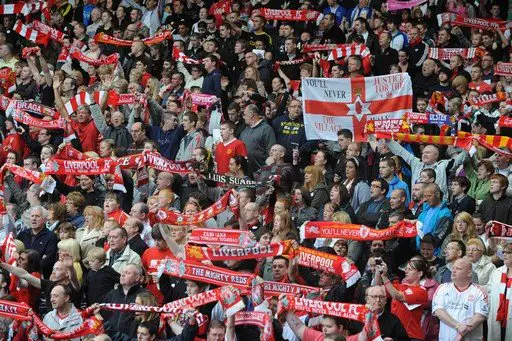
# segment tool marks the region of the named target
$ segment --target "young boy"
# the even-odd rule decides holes
[[[84,291],[86,295],[87,305],[89,306],[95,303],[99,303],[104,302],[104,299],[107,293],[110,292],[119,281],[120,275],[111,267],[105,264],[106,262],[106,253],[101,247],[95,247],[88,252],[84,262],[88,265],[90,269],[84,281]]]

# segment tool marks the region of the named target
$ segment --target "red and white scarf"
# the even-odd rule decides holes
[[[275,339],[273,330],[272,319],[267,313],[254,311],[240,311],[235,316],[235,326],[242,325],[251,325],[256,326],[263,329],[260,335],[260,341],[274,341]]]
[[[108,56],[103,56],[98,59],[94,59],[86,55],[79,49],[73,46],[70,50],[70,56],[73,58],[90,65],[95,66],[108,65],[113,64],[117,64],[119,58],[119,54],[117,53],[112,54]]]
[[[302,48],[302,52],[306,53],[311,52],[326,51],[330,51],[339,48],[345,48],[346,44],[304,44]]]
[[[70,175],[96,175],[109,174],[113,173],[114,168],[116,164],[112,159],[98,159],[76,160],[66,160],[51,158],[44,166],[44,172],[47,174]]]
[[[159,171],[178,174],[187,174],[194,170],[193,169],[194,162],[190,161],[175,161],[169,160],[163,157],[157,152],[143,152],[143,160],[146,166],[153,168]]]
[[[328,302],[296,297],[295,296],[287,295],[278,302],[277,314],[279,315],[286,311],[302,311],[322,315],[330,315],[365,323],[365,316],[369,311],[365,305],[357,304],[334,302]]]
[[[510,225],[497,221],[491,221],[489,224],[490,226],[487,231],[489,238],[497,238],[508,239],[512,238],[512,225]]]
[[[185,252],[186,258],[199,261],[209,260],[212,261],[237,260],[252,259],[257,259],[281,255],[288,254],[291,249],[291,245],[289,241],[283,241],[285,242],[280,242],[246,248],[214,248],[186,245],[185,248]]]
[[[97,34],[96,34],[94,38],[97,43],[101,43],[110,45],[130,47],[134,41],[121,39],[113,37],[102,32]],[[146,38],[141,40],[146,46],[150,46],[159,44],[168,39],[172,39],[172,35],[170,31],[164,31],[158,33],[151,37]]]
[[[218,229],[196,228],[192,232],[188,240],[188,243],[204,244],[211,245],[239,247],[246,248],[254,245],[255,241],[251,239],[249,231],[236,230],[228,229]]]
[[[285,283],[269,281],[263,281],[263,288],[265,297],[270,297],[279,296],[282,294],[286,294],[295,296],[296,295],[300,295],[304,296],[313,293],[319,292],[321,289],[317,287],[313,287],[307,286],[291,283]]]
[[[499,93],[494,93],[489,95],[485,94],[477,96],[473,96],[469,98],[469,103],[472,105],[480,106],[486,104],[494,103],[499,102],[506,100],[508,96],[506,92],[497,92]]]
[[[482,48],[478,47],[476,48],[429,48],[429,58],[443,60],[449,60],[453,56],[459,55],[466,59],[472,59],[476,57],[482,56],[486,51]]]
[[[388,0],[387,3],[388,10],[391,11],[399,10],[404,9],[409,9],[418,5],[420,5],[427,1],[428,0],[400,0],[402,1],[394,0]]]
[[[499,127],[503,127],[512,128],[512,117],[505,116],[501,116],[498,121],[498,125]]]
[[[64,39],[67,35],[53,27],[47,25],[37,20],[34,20],[32,24],[32,28],[44,34],[48,34],[52,40],[54,40],[59,43],[62,44]]]
[[[177,47],[173,47],[173,51],[172,56],[174,60],[181,62],[185,64],[202,64],[202,60],[197,60],[187,56],[186,54],[180,51]]]
[[[233,271],[210,265],[205,265],[198,262],[187,260],[167,259],[161,263],[157,273],[161,274],[166,274],[170,276],[179,277],[188,280],[203,282],[219,286],[231,285],[245,292],[249,292],[256,275]]]
[[[340,275],[347,285],[349,287],[356,283],[361,276],[359,271],[355,265],[346,258],[315,250],[303,247],[299,247],[298,254],[298,263],[303,266]]]
[[[370,55],[370,50],[363,44],[346,44],[342,47],[339,47],[335,49],[331,50],[329,55],[328,60],[335,60],[349,56],[354,55],[358,55],[364,58]]]
[[[494,21],[486,19],[480,18],[470,18],[462,15],[458,15],[453,13],[443,13],[437,15],[437,19],[440,26],[446,23],[448,23],[453,26],[459,26],[468,27],[485,30],[499,30],[503,31],[511,27],[512,23],[505,21]]]
[[[4,89],[4,95],[8,95],[16,90],[16,72],[10,68],[9,67],[5,67],[1,69],[0,70],[0,85],[5,88]]]
[[[501,279],[497,289],[497,291],[499,294],[499,303],[496,317],[496,321],[500,322],[502,327],[507,327],[507,323],[509,311],[510,304],[512,297],[512,277],[507,277],[507,272],[508,268],[507,266],[503,266],[501,275]]]
[[[512,63],[499,62],[495,65],[494,70],[494,75],[507,76],[512,76]]]
[[[3,262],[13,265],[16,261],[16,244],[14,243],[14,239],[13,232],[9,232],[5,238],[0,248],[2,252],[1,257]]]
[[[226,210],[227,206],[234,207],[238,206],[238,202],[234,196],[231,189],[227,193],[222,196],[219,200],[209,207],[197,213],[192,215],[188,215],[180,213],[175,211],[169,210],[159,210],[156,215],[157,218],[161,223],[175,225],[189,225],[198,224],[216,216],[220,213]]]
[[[311,221],[304,224],[300,227],[300,234],[301,240],[317,238],[342,238],[348,240],[366,241],[371,240],[389,240],[395,238],[409,238],[416,237],[419,233],[421,236],[421,222],[411,222],[401,221],[394,225],[387,228],[377,230],[363,225],[339,223],[337,222],[315,222]]]
[[[50,37],[48,34],[43,33],[31,28],[24,24],[23,24],[21,20],[17,20],[13,28],[18,34],[22,36],[26,39],[34,43],[39,44],[46,46]]]
[[[265,19],[270,20],[296,21],[316,21],[318,19],[323,17],[320,12],[311,10],[300,10],[280,9],[276,9],[262,8],[253,11],[251,15],[259,15],[264,17]]]
[[[16,109],[12,111],[7,111],[10,115],[11,113],[13,118],[16,122],[30,126],[33,126],[38,128],[54,130],[55,129],[65,129],[67,126],[67,122],[65,119],[61,118],[54,120],[49,121],[36,118],[33,116],[19,109]]]
[[[307,57],[291,60],[279,61],[275,61],[274,64],[273,69],[276,73],[280,66],[285,65],[287,66],[292,65],[298,65],[311,60],[312,58],[308,56],[305,56]]]
[[[78,110],[78,107],[84,105],[90,105],[92,102],[89,93],[85,92],[80,92],[69,100],[65,105],[68,115],[70,115]],[[102,102],[103,98],[108,95],[108,91],[95,91],[93,97],[94,95],[94,102],[98,104]]]

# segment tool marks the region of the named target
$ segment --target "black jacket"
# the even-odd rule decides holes
[[[463,196],[460,200],[454,199],[448,206],[453,216],[457,215],[456,214],[464,211],[470,213],[468,214],[473,214],[475,211],[476,207],[476,203],[475,199],[468,195]]]
[[[375,75],[386,75],[390,73],[390,66],[393,64],[398,64],[398,51],[390,47],[383,51],[379,49],[379,53],[375,56],[375,60],[373,70]]]
[[[96,271],[89,270],[83,284],[83,288],[86,296],[87,304],[89,306],[95,303],[102,303],[105,297],[108,293],[114,289],[115,284],[119,283],[120,274],[116,272],[113,268],[107,265]]]
[[[361,204],[359,208],[356,213],[356,221],[358,224],[362,224],[367,226],[374,227],[376,226],[382,213],[389,210],[389,200],[386,198],[380,202],[377,206],[377,212],[368,212],[369,205],[374,203],[374,199],[371,199]]]
[[[132,238],[128,240],[129,247],[141,257],[144,252],[144,251],[148,249],[148,246],[141,237],[140,234],[138,234]]]
[[[491,196],[490,198],[483,200],[478,209],[478,212],[484,216],[485,221],[489,221],[494,220],[507,224],[512,224],[512,198],[511,198],[504,195],[497,200],[496,200]]]
[[[31,229],[24,230],[18,234],[17,239],[24,243],[25,249],[33,249],[37,251],[41,259],[41,266],[44,277],[49,278],[56,260],[57,252],[57,244],[58,240],[56,234],[50,231],[45,227],[36,235],[34,237]]]
[[[132,312],[120,311],[102,311],[102,315],[106,321],[107,319],[114,329],[124,334],[130,334],[130,329],[131,323],[134,319],[136,315]],[[138,285],[131,287],[126,295],[125,294],[121,285],[118,285],[118,287],[110,291],[106,296],[104,302],[107,303],[131,304],[135,303],[136,296],[141,292],[145,291],[147,290]]]

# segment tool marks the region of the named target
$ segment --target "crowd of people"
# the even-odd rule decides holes
[[[5,302],[24,303],[54,332],[72,332],[91,317],[103,326],[98,335],[76,336],[72,340],[379,340],[512,340],[512,155],[509,148],[512,106],[511,35],[512,2],[492,0],[217,0],[83,0],[42,2],[29,0],[26,4],[3,1],[0,31],[1,138],[0,184],[4,213],[0,234],[2,249],[0,280],[0,335],[2,340],[52,339],[51,334],[33,336],[30,321],[14,320]],[[367,133],[365,141],[355,140],[355,132],[345,127],[337,132],[338,141],[308,140],[304,126],[301,78],[362,78],[406,72],[412,80],[413,113],[449,117],[441,123],[408,121],[406,132],[414,136],[490,136],[501,145],[476,144],[470,151],[457,145],[403,141]],[[228,288],[229,294],[240,295],[245,311],[266,315],[271,327],[252,324],[228,309],[222,297],[169,314],[158,310],[114,309],[115,304],[135,304],[148,307],[166,307],[185,298],[203,297],[216,288]],[[303,230],[313,222],[332,222],[333,228],[383,231],[405,225],[422,226],[417,236],[379,239],[306,238]],[[225,237],[230,230],[249,238],[237,246],[274,249],[277,244],[288,250],[265,257],[230,258],[229,250],[212,260],[193,260],[192,251],[237,248]],[[301,251],[342,262],[360,272],[353,277],[345,276],[345,265],[338,271],[301,265]],[[264,295],[264,299],[237,286],[248,275],[256,282],[283,285],[280,294]],[[187,272],[199,263],[218,273],[237,273],[241,277],[219,286],[204,276]],[[292,308],[300,299],[337,303],[324,314]],[[336,47],[365,45],[370,54],[331,58]],[[354,319],[340,313],[338,307],[367,308]],[[221,243],[197,242],[195,231],[203,231]],[[115,164],[92,172],[87,166]],[[184,269],[171,271],[176,260]]]

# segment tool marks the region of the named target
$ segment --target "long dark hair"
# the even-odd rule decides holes
[[[21,254],[23,253],[27,255],[27,259],[28,265],[26,271],[29,273],[37,272],[41,272],[40,257],[41,259],[39,252],[33,249],[28,249],[18,252]]]

